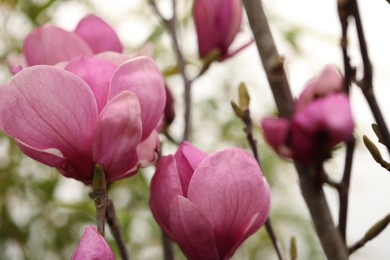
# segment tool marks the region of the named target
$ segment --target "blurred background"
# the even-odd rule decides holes
[[[80,240],[83,228],[94,223],[95,211],[93,202],[88,195],[91,189],[78,182],[61,176],[54,170],[23,156],[11,139],[0,133],[0,259],[69,259]],[[8,55],[20,53],[23,39],[32,29],[46,23],[51,23],[72,31],[81,18],[90,13],[100,16],[115,28],[125,48],[125,52],[130,54],[147,47],[164,75],[175,100],[176,117],[169,129],[170,135],[179,140],[183,130],[183,88],[180,76],[175,73],[175,62],[170,39],[146,0],[121,1],[117,0],[104,1],[0,0],[0,84],[12,78],[6,64]],[[254,122],[259,122],[260,118],[275,111],[274,103],[255,46],[251,45],[236,56],[221,63],[214,63],[206,73],[194,83],[192,91],[194,98],[192,144],[210,153],[228,147],[248,148],[240,120],[235,117],[230,105],[230,100],[237,100],[237,90],[240,82],[245,82],[251,97],[251,111]],[[307,81],[314,76],[327,64],[334,64],[342,69],[342,57],[339,45],[340,27],[337,11],[337,1],[283,0],[265,0],[264,4],[270,19],[274,36],[280,52],[286,58],[286,69],[294,95],[298,95]],[[368,135],[372,140],[376,140],[370,127],[373,118],[359,89],[354,87],[351,94],[356,125],[357,148],[354,159],[348,223],[348,240],[349,245],[361,238],[370,226],[390,212],[390,174],[376,164],[362,144],[362,134]],[[260,130],[257,126],[254,133],[258,141],[264,172],[272,188],[271,220],[284,252],[288,257],[290,239],[294,236],[297,240],[299,259],[324,259],[299,190],[297,177],[291,163],[281,160],[263,141]],[[149,210],[149,182],[154,169],[145,169],[132,178],[119,181],[112,185],[109,194],[115,205],[122,227],[128,251],[132,259],[162,259],[161,233]],[[374,88],[383,112],[390,112],[389,89],[390,32],[385,31],[390,21],[390,5],[383,1],[359,1],[362,18],[374,71]],[[195,76],[201,65],[197,53],[197,40],[191,15],[192,1],[178,1],[179,38],[188,66],[189,76]],[[245,242],[233,259],[277,259],[266,232],[262,229]],[[373,259],[389,259],[390,229],[386,231],[351,256],[352,260]],[[344,161],[344,148],[340,147],[326,166],[336,180],[341,177]],[[355,33],[352,29],[350,33],[351,60],[360,73],[361,63]],[[251,33],[245,16],[242,29],[231,48],[237,47],[251,39]],[[338,196],[333,190],[327,189],[327,196],[336,220],[338,212]],[[163,155],[175,152],[176,146],[162,135]],[[169,0],[158,0],[159,7],[167,18],[171,13]],[[116,252],[111,234],[107,231],[107,239]],[[177,259],[184,259],[179,250],[175,247]]]

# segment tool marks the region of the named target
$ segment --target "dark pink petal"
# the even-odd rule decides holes
[[[70,260],[113,260],[115,259],[114,255],[105,239],[99,234],[94,226],[85,227],[82,237],[78,246],[72,256]]]
[[[44,65],[40,65],[24,69],[14,76],[11,81],[0,87],[0,128],[7,134],[17,139],[21,142],[37,150],[55,149],[60,151],[64,157],[73,162],[82,172],[86,163],[91,161],[92,137],[97,116],[96,102],[92,92],[86,83],[77,76],[62,69]],[[83,178],[90,173],[83,172]]]
[[[169,221],[169,206],[172,200],[177,196],[182,196],[183,194],[178,173],[176,168],[176,164],[173,156],[167,156],[160,159],[155,173],[152,179],[150,187],[150,204],[151,210],[157,222],[163,229],[167,234],[171,235],[171,231]]]
[[[208,155],[202,151],[198,149],[188,142],[183,142],[179,147],[177,151],[174,156],[176,163],[181,183],[183,191],[183,197],[187,197],[189,183],[195,170],[198,166]]]
[[[29,66],[41,64],[54,65],[62,61],[67,61],[79,55],[83,55],[88,56],[92,55],[92,52],[88,45],[78,36],[71,32],[66,31],[58,27],[51,25],[46,25],[32,31],[25,39],[23,43],[23,50],[27,63]]]
[[[173,236],[172,238],[177,242],[184,253],[189,260],[218,260],[223,259],[219,257],[214,238],[212,227],[207,219],[200,210],[195,207],[189,200],[181,196],[176,196],[170,204],[170,224]]]
[[[136,164],[138,160],[136,148],[140,142],[142,133],[141,122],[141,117],[140,106],[137,97],[132,93],[128,91],[124,91],[109,101],[100,114],[96,124],[93,148],[93,155],[94,161],[102,166],[105,170],[107,181],[113,181],[119,179],[130,169]]]
[[[232,248],[241,240],[242,234],[246,232],[249,223],[253,222],[253,216],[257,214],[263,219],[268,216],[269,208],[269,190],[265,188],[262,174],[255,159],[245,151],[238,149],[226,149],[226,150],[212,154],[200,163],[193,176],[190,183],[188,193],[188,198],[203,214],[213,227],[214,235],[219,254],[220,259],[231,253]],[[256,227],[250,229],[253,232],[260,227],[261,222],[256,222]],[[247,232],[247,236],[251,235]]]
[[[112,76],[116,68],[113,64],[93,57],[79,56],[73,59],[66,65],[64,69],[69,71],[81,77],[89,86],[93,92],[95,96],[97,103],[99,113],[107,103],[107,99],[109,88],[109,84]]]
[[[75,30],[75,33],[81,37],[90,47],[94,53],[98,53],[106,51],[114,51],[119,53],[123,51],[123,47],[116,33],[113,28],[100,18],[94,15],[88,15],[80,21]]]
[[[344,79],[336,67],[328,65],[324,69],[319,76],[306,83],[304,90],[299,97],[295,105],[295,111],[297,112],[301,110],[312,101],[317,98],[322,97],[339,92],[342,92],[343,90]]]
[[[290,152],[288,146],[287,148],[287,143],[289,139],[291,125],[289,120],[282,118],[278,118],[266,117],[262,119],[261,124],[265,138],[266,142],[272,147],[281,155],[285,157],[290,157]]]
[[[147,57],[140,57],[129,60],[118,67],[112,78],[108,99],[111,99],[123,91],[127,90],[133,92],[137,97],[141,106],[142,128],[142,140],[145,140],[156,127],[159,121],[163,115],[166,99],[164,83],[161,73],[153,61],[153,60]]]
[[[221,1],[219,0],[214,1],[204,0],[195,0],[193,9],[194,17],[198,40],[199,56],[203,58],[207,56],[212,50],[220,47],[219,43],[221,36],[218,31],[218,28],[216,23],[217,19],[217,14]]]
[[[236,35],[240,29],[242,18],[242,11],[243,13],[241,2],[240,0],[226,0],[221,4],[221,8],[219,10],[219,18],[218,22],[219,28],[219,32],[221,35],[221,47],[224,52],[227,52]]]

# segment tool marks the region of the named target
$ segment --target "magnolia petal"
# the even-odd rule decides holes
[[[221,2],[220,0],[216,1],[202,0],[195,0],[193,9],[194,15],[194,20],[196,28],[198,40],[199,56],[203,58],[207,56],[213,49],[219,48],[218,43],[219,45],[220,34],[218,30],[217,24],[215,23],[218,10]]]
[[[114,260],[115,258],[113,253],[105,239],[99,234],[94,226],[85,227],[82,237],[78,246],[72,256],[70,260]]]
[[[111,99],[119,93],[126,90],[133,92],[137,97],[140,103],[141,107],[142,127],[143,131],[142,136],[142,140],[145,140],[156,127],[163,114],[166,100],[166,97],[163,78],[153,60],[147,57],[139,57],[130,60],[120,65],[114,74],[112,79],[108,98]]]
[[[77,76],[64,70],[50,66],[40,65],[24,69],[14,76],[11,81],[3,85],[0,89],[0,127],[5,133],[38,150],[52,149],[58,149],[65,157],[75,161],[90,160],[92,136],[97,116],[96,103],[93,94],[86,83]]]
[[[208,155],[202,151],[198,149],[188,142],[183,142],[179,147],[177,151],[174,156],[176,163],[181,183],[183,191],[183,196],[185,197],[187,196],[188,188],[190,181],[195,170],[198,166]]]
[[[137,97],[132,93],[128,91],[124,91],[109,101],[100,114],[96,124],[93,147],[93,157],[95,162],[99,164],[104,168],[106,175],[107,181],[113,181],[118,179],[136,164],[138,160],[136,148],[140,142],[142,134],[140,108]]]
[[[112,27],[100,18],[94,15],[88,15],[79,22],[74,32],[81,37],[90,47],[94,53],[98,53],[106,51],[113,51],[121,53],[123,51],[123,47],[120,41],[118,36]]]
[[[290,121],[286,119],[282,118],[278,118],[266,117],[261,120],[261,124],[265,138],[266,142],[278,152],[281,152],[279,151],[285,144],[289,136],[290,130]]]
[[[207,219],[200,210],[195,207],[189,200],[181,196],[176,196],[170,204],[170,224],[174,240],[178,243],[180,247],[189,260],[195,260],[200,259],[205,260],[216,260],[223,259],[219,257],[215,242],[212,227]]]
[[[263,215],[268,215],[268,211],[260,212],[269,205],[268,196],[264,193],[268,191],[260,188],[263,186],[263,179],[261,171],[255,159],[250,155],[244,151],[239,149],[228,149],[212,154],[200,163],[193,176],[190,183],[188,193],[188,199],[202,212],[212,225],[220,258],[221,260],[229,253],[239,239],[254,215],[259,213]]]
[[[301,110],[312,101],[316,98],[323,97],[328,96],[326,95],[332,94],[343,91],[344,79],[337,68],[333,66],[329,65],[324,68],[320,75],[306,83],[304,90],[299,97],[295,105],[295,111],[297,112]]]
[[[151,210],[157,222],[163,229],[166,233],[172,235],[169,222],[169,206],[171,202],[176,196],[183,195],[178,172],[177,171],[176,164],[173,156],[165,156],[160,159],[150,185],[150,204]]]
[[[23,43],[23,50],[27,63],[29,66],[41,64],[54,65],[60,62],[69,60],[79,55],[92,56],[92,51],[86,43],[77,35],[73,33],[52,25],[46,25],[32,31],[25,39]]]
[[[108,51],[100,53],[94,55],[95,58],[109,62],[113,64],[118,67],[119,66],[130,59],[130,57],[124,54],[116,52],[111,51]]]
[[[242,11],[243,13],[242,7],[241,0],[226,0],[221,3],[221,7],[219,9],[219,32],[222,38],[220,43],[222,48],[223,52],[227,52],[236,35],[240,29],[241,25],[242,17]]]
[[[160,141],[159,136],[157,131],[153,131],[148,138],[138,145],[137,149],[138,159],[139,166],[143,168],[146,167],[153,165],[156,161],[158,157],[158,153],[160,149]]]
[[[99,113],[107,103],[107,99],[109,87],[109,85],[112,75],[117,68],[111,63],[92,57],[80,56],[73,59],[66,65],[64,69],[69,71],[81,77],[89,86],[93,92],[95,96],[97,103]]]

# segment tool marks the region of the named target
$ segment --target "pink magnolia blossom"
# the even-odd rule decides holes
[[[114,260],[115,258],[113,253],[105,239],[99,234],[94,226],[85,227],[82,237],[78,246],[72,256],[70,260]]]
[[[203,58],[207,56],[212,50],[219,50],[221,53],[221,57],[227,54],[229,48],[240,28],[242,19],[242,6],[240,0],[195,0],[193,12],[195,23],[198,39],[199,55]]]
[[[74,32],[67,31],[54,25],[45,25],[35,29],[26,36],[23,43],[23,56],[18,58],[14,56],[8,59],[9,66],[13,72],[18,72],[21,67],[26,67],[41,64],[54,65],[64,61],[68,61],[80,55],[89,56],[99,53],[108,51],[119,52],[123,52],[123,47],[115,31],[104,21],[100,18],[94,15],[88,15],[80,21]]]
[[[65,65],[64,69],[46,65],[38,65],[27,68],[19,72],[7,83],[0,87],[0,128],[3,132],[16,139],[18,145],[25,154],[45,164],[55,167],[65,176],[79,180],[87,184],[91,182],[94,165],[98,164],[103,167],[108,181],[111,182],[135,174],[138,168],[147,166],[154,163],[159,147],[159,141],[156,128],[163,114],[166,99],[163,79],[156,65],[150,58],[142,57],[131,59],[117,66],[110,62],[112,55],[102,57],[77,57]]]
[[[333,147],[339,143],[348,140],[352,135],[354,128],[354,123],[348,96],[342,92],[344,79],[337,70],[331,66],[327,66],[318,77],[308,82],[304,90],[296,102],[294,112],[291,120],[280,118],[273,118],[267,117],[262,119],[261,123],[266,141],[282,156],[286,158],[291,158],[306,163],[312,163],[326,159],[330,156],[330,152]]]
[[[267,219],[270,207],[270,193],[269,188],[255,159],[243,150],[232,148],[208,155],[185,142],[179,148],[175,155],[161,158],[151,184],[151,196],[150,203],[152,212],[157,222],[170,237],[174,241],[178,243],[188,259],[207,259],[211,260],[230,259],[242,242],[260,228]]]

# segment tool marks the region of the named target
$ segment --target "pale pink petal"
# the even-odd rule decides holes
[[[78,246],[72,256],[70,260],[114,260],[115,258],[113,253],[105,239],[99,234],[94,226],[85,227],[82,237]]]
[[[178,243],[183,252],[189,260],[217,260],[224,259],[219,257],[214,238],[212,227],[207,219],[200,210],[195,207],[189,200],[181,196],[177,196],[170,204],[170,224],[173,236],[172,238]]]
[[[301,110],[312,101],[317,98],[322,97],[339,92],[343,92],[344,79],[337,68],[333,66],[329,65],[324,68],[320,75],[308,82],[305,86],[304,90],[299,97],[295,105],[295,111],[297,112]]]
[[[124,54],[116,52],[111,51],[107,51],[105,52],[99,53],[93,56],[96,58],[109,62],[113,64],[117,67],[130,59],[130,57]]]
[[[88,15],[80,21],[74,32],[87,42],[90,47],[94,53],[98,53],[107,51],[123,52],[123,47],[120,41],[118,36],[112,27],[100,18],[94,15]]]
[[[187,195],[189,183],[195,170],[198,166],[208,155],[202,151],[198,149],[188,142],[183,142],[179,147],[177,151],[174,156],[179,174],[180,179],[183,191],[183,196],[186,197]]]
[[[28,67],[28,66],[25,59],[23,55],[17,54],[11,54],[7,56],[7,65],[12,74],[15,74],[20,71],[24,68]]]
[[[134,93],[137,97],[141,106],[142,128],[143,131],[142,136],[142,140],[145,140],[156,127],[163,114],[166,98],[163,78],[159,70],[153,61],[153,60],[147,57],[139,57],[129,60],[118,67],[112,78],[108,99],[112,98],[123,91],[128,90]]]
[[[148,138],[138,145],[137,149],[138,159],[139,166],[143,168],[146,167],[153,165],[156,161],[158,157],[158,153],[160,150],[160,141],[159,136],[157,131],[153,131]]]
[[[269,199],[268,190],[264,189],[263,176],[255,159],[245,151],[238,149],[228,149],[223,151],[212,154],[200,163],[193,176],[190,183],[188,193],[188,199],[202,212],[212,225],[220,258],[223,259],[227,254],[231,254],[231,250],[246,230],[248,223],[250,223],[255,214],[259,214],[263,217],[267,216],[269,211]],[[259,221],[256,228],[260,228]]]
[[[109,101],[99,116],[96,125],[93,147],[93,155],[94,161],[102,166],[105,170],[107,181],[113,181],[119,179],[130,169],[136,164],[138,160],[136,148],[140,142],[142,130],[141,125],[140,107],[137,97],[132,93],[128,91],[124,91]]]
[[[89,56],[93,54],[91,50],[85,42],[80,37],[73,33],[52,25],[46,25],[32,31],[25,39],[23,43],[23,50],[27,63],[29,66],[41,64],[54,65],[62,61],[67,61],[79,55]]]
[[[183,194],[178,173],[176,168],[176,164],[173,156],[167,156],[160,159],[155,173],[152,179],[150,186],[150,204],[151,210],[157,222],[163,229],[167,234],[171,235],[171,231],[169,221],[169,206],[172,200],[177,196]]]
[[[81,77],[89,86],[93,92],[95,96],[97,103],[99,113],[107,103],[107,99],[109,88],[110,81],[113,74],[116,68],[113,64],[93,57],[79,56],[73,59],[66,65],[64,69],[69,71]]]
[[[77,76],[62,69],[44,65],[40,65],[24,69],[13,77],[11,81],[0,87],[0,129],[7,134],[19,140],[25,144],[38,150],[57,149],[67,158],[73,162],[82,171],[86,162],[91,161],[92,137],[97,116],[97,108],[93,94],[86,83]]]

